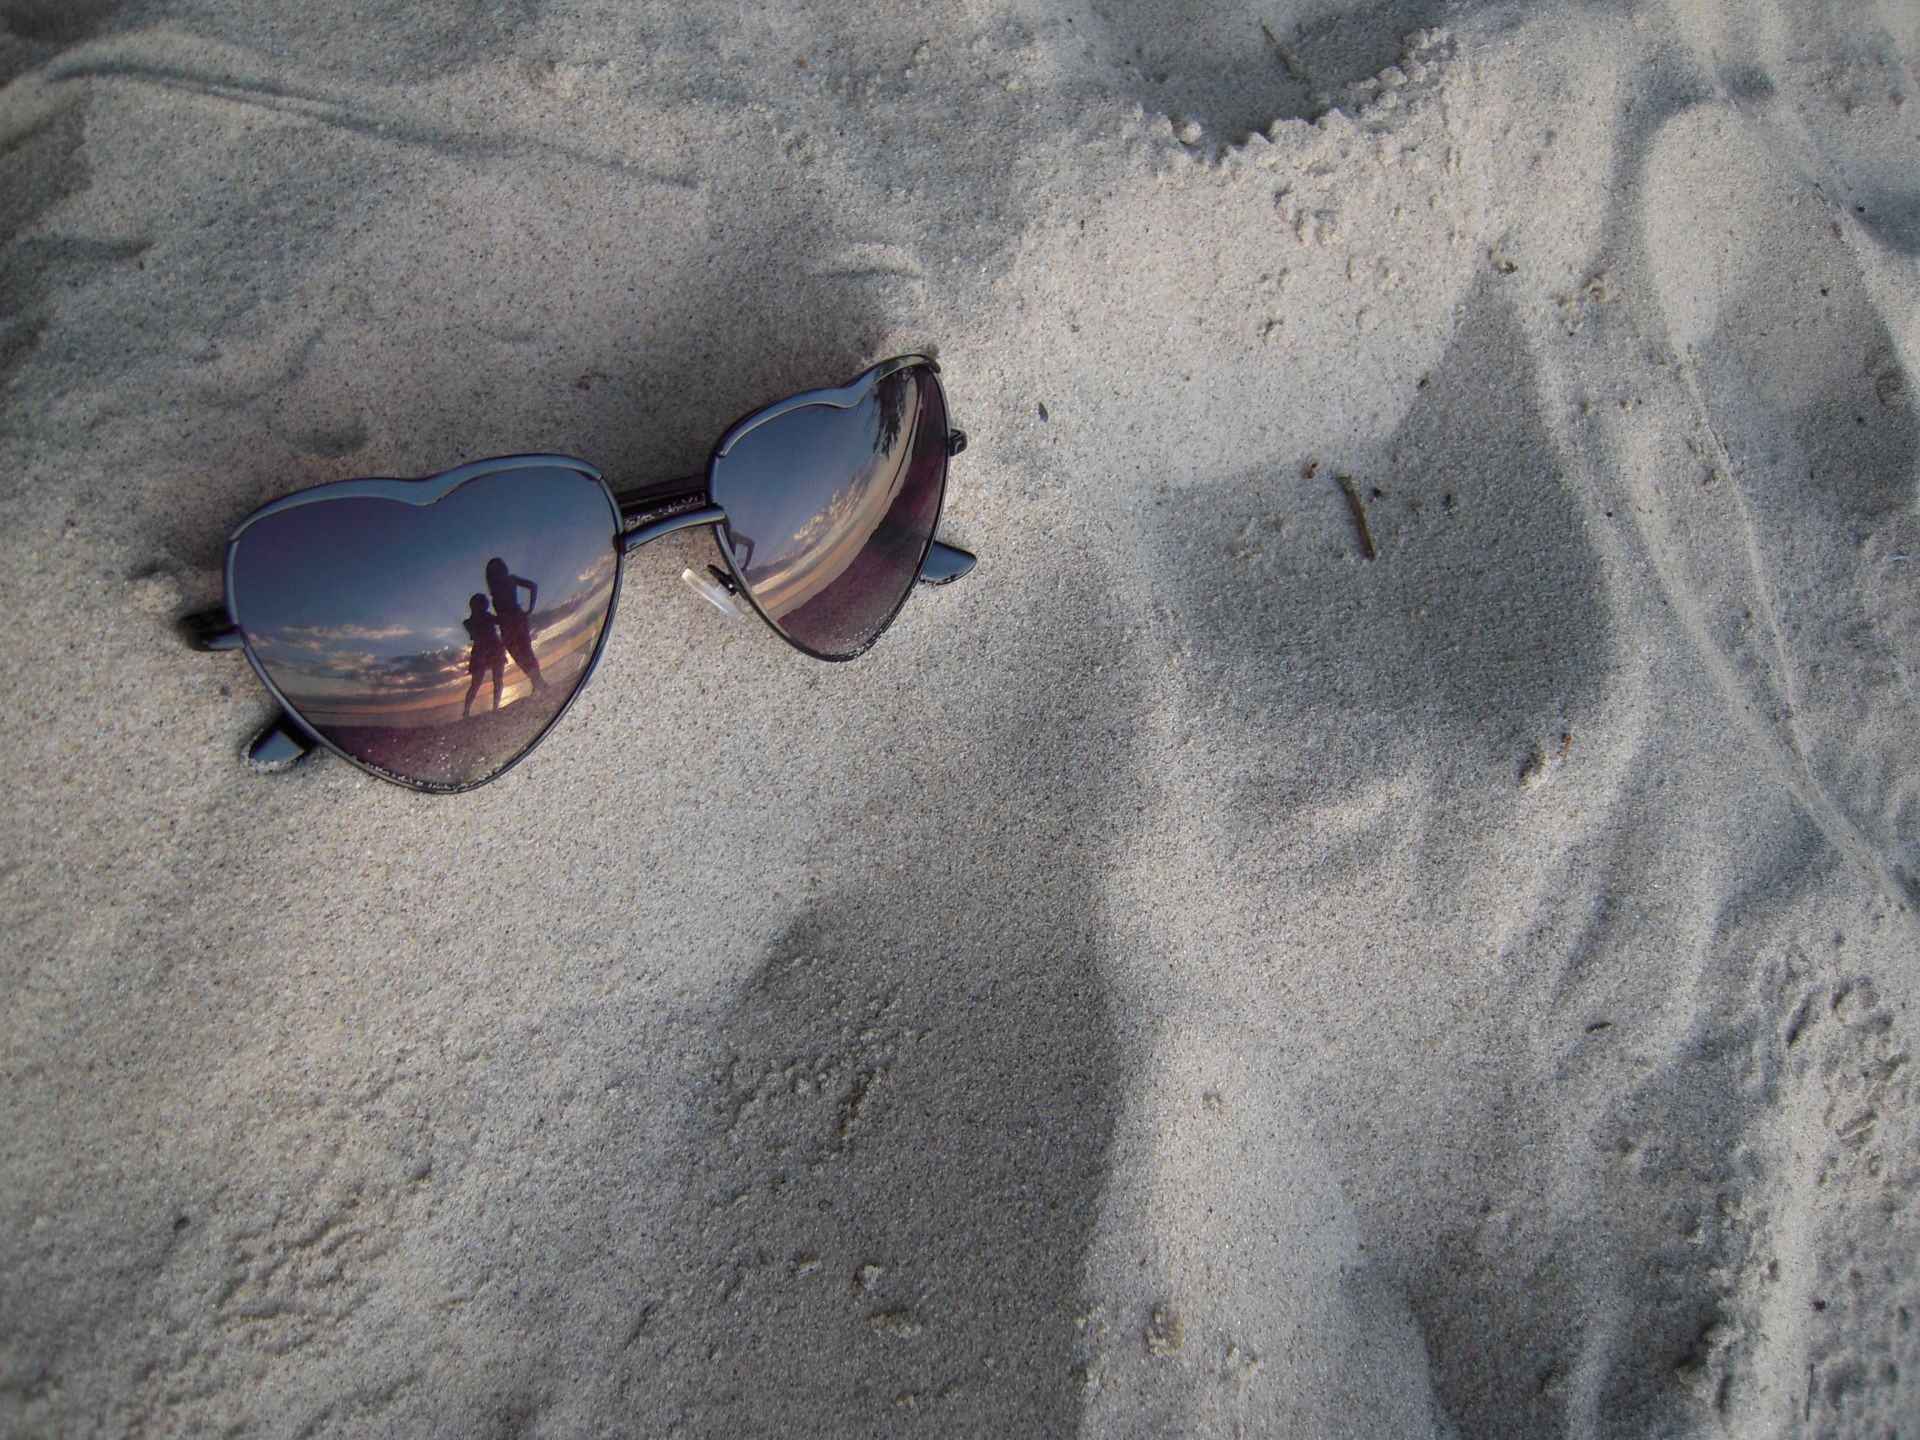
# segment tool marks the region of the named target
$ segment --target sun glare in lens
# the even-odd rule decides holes
[[[771,418],[741,435],[714,465],[711,496],[727,512],[722,538],[757,604],[785,633],[816,654],[838,659],[861,652],[891,619],[917,575],[937,522],[945,474],[947,422],[937,380],[926,365],[914,365],[884,377],[852,408],[813,404]]]
[[[382,772],[434,788],[458,788],[489,778],[524,753],[558,716],[586,676],[606,625],[617,577],[616,515],[602,485],[579,472],[553,467],[531,467],[477,477],[429,505],[368,497],[325,498],[262,517],[242,532],[233,554],[231,602],[253,656],[288,703],[331,744]]]

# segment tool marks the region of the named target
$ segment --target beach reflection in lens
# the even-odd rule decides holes
[[[606,624],[616,582],[618,518],[602,485],[575,470],[530,467],[480,476],[428,505],[364,496],[326,498],[261,517],[242,531],[233,553],[230,600],[253,656],[288,703],[332,745],[386,773],[439,789],[470,785],[497,773],[539,739],[584,679]]]
[[[770,419],[741,435],[713,465],[711,497],[728,514],[720,535],[760,609],[802,647],[829,659],[859,654],[890,621],[919,573],[938,518],[946,471],[948,424],[938,381],[927,365],[914,365],[881,378],[853,408],[811,404]]]

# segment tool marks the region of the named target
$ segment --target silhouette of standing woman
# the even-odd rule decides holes
[[[501,639],[508,654],[531,680],[535,690],[546,688],[532,644],[529,616],[537,600],[537,587],[535,583],[510,573],[504,559],[496,557],[488,561],[485,572]],[[524,587],[527,592],[526,609],[520,607],[517,591]]]
[[[463,708],[463,718],[469,718],[473,701],[487,673],[492,673],[493,707],[497,712],[501,702],[506,654],[495,617],[489,610],[487,595],[475,593],[470,600],[470,614],[463,622],[472,643],[468,669],[472,678]]]

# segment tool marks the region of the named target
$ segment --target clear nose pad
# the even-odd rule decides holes
[[[724,614],[735,619],[746,619],[747,612],[738,599],[731,578],[721,577],[716,570],[707,575],[699,574],[691,568],[683,569],[681,580]]]

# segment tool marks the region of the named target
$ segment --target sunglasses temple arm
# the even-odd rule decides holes
[[[265,727],[246,748],[246,759],[251,765],[278,770],[303,758],[316,747],[317,741],[284,712]],[[225,606],[187,614],[178,620],[177,628],[191,648],[203,651],[224,651],[241,649],[242,645],[240,630],[231,621]]]
[[[934,540],[931,545],[918,576],[919,584],[944,585],[965,576],[974,568],[978,558],[972,553]]]
[[[316,747],[317,742],[289,716],[283,713],[259,732],[246,750],[246,761],[253,766],[278,770],[304,758]]]
[[[203,651],[223,651],[240,649],[242,643],[239,629],[231,621],[226,608],[222,606],[182,616],[175,624],[183,639],[193,649]]]

